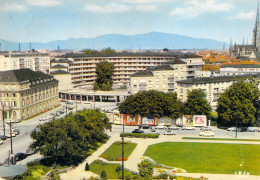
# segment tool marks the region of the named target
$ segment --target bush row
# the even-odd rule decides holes
[[[158,138],[159,136],[159,134],[147,134],[133,133],[122,133],[121,132],[120,137],[125,136],[123,137],[128,137],[143,138]]]

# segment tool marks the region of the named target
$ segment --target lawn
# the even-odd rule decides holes
[[[102,155],[99,156],[102,157],[107,160],[112,161],[121,160],[122,154],[122,142],[117,142],[113,143]],[[135,143],[125,142],[124,145],[124,157],[128,157],[127,158],[130,156],[132,152],[135,148],[137,144]]]
[[[239,171],[244,171],[248,172],[252,175],[260,175],[260,145],[236,144],[207,143],[203,143],[169,142],[161,143],[149,146],[144,155],[150,157],[158,163],[169,166],[181,168],[185,170],[190,173],[203,173],[230,174],[234,174]]]
[[[116,168],[118,167],[122,167],[120,166],[122,165],[118,164],[107,163],[97,160],[95,161],[94,162],[90,164],[90,171],[91,171],[99,175],[101,175],[101,173],[104,169],[106,171],[108,179],[119,179],[121,177],[121,173],[120,172],[116,172]],[[125,169],[125,174],[127,174],[131,173],[130,171],[126,170]]]
[[[234,139],[230,138],[208,138],[200,137],[202,138],[198,137],[182,137],[182,139],[197,140],[215,140],[230,141],[260,141],[259,139],[236,139],[232,138]]]

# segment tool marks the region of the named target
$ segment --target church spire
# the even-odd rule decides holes
[[[258,0],[257,10],[256,17],[255,26],[253,32],[253,37],[252,44],[256,46],[257,42],[257,37],[258,39],[257,34],[257,33],[259,29],[258,30],[259,26],[259,2]]]

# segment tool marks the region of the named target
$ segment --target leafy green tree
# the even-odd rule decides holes
[[[200,89],[194,89],[188,93],[188,98],[185,104],[184,105],[184,114],[189,115],[207,115],[208,118],[211,118],[211,107],[207,100],[206,99],[206,94]]]
[[[146,178],[152,177],[154,169],[154,166],[151,161],[150,161],[146,159],[142,161],[140,161],[142,162],[138,164],[139,174],[141,177]]]
[[[105,170],[102,170],[101,174],[101,178],[102,180],[106,180],[107,178],[107,174]]]
[[[107,54],[115,54],[117,52],[115,50],[109,47],[104,49],[100,52]]]
[[[53,169],[51,171],[48,179],[53,180],[60,180],[61,179],[56,165],[54,165]]]
[[[54,121],[55,120],[40,125],[32,132],[31,136],[34,141],[30,147],[33,148],[38,152],[46,157],[48,157],[55,162],[62,164],[76,164],[86,157],[91,152],[89,151],[94,150],[98,147],[97,144],[99,142],[103,142],[108,137],[104,132],[105,129],[110,129],[111,127],[109,120],[106,115],[102,113],[98,110],[88,110],[84,109],[84,110],[78,112],[76,115],[70,114],[64,118],[59,119]]]
[[[143,116],[146,115],[154,115],[157,117],[167,116],[175,119],[181,116],[181,113],[182,105],[181,101],[177,99],[177,94],[175,93],[166,93],[153,90],[149,91],[145,91],[139,92],[137,94],[128,96],[127,98],[123,103],[119,104],[119,109],[120,113],[126,114],[130,114],[134,115],[139,114]]]
[[[111,86],[109,82],[105,83],[107,84],[103,83],[101,89],[103,91],[110,91],[112,87]]]
[[[99,90],[99,87],[96,81],[95,81],[93,86],[93,90]]]
[[[86,49],[82,51],[86,54],[100,54],[100,52],[96,50],[88,49]]]
[[[112,78],[114,69],[114,64],[112,63],[106,62],[108,61],[102,61],[104,62],[97,63],[96,66],[96,72],[97,76],[96,81],[99,88],[100,89],[102,88],[103,84],[110,85],[110,89],[108,90],[112,90],[111,89],[113,82]]]
[[[235,125],[237,121],[238,126],[247,126],[251,125],[256,122],[256,120],[258,117],[260,109],[259,108],[260,103],[259,101],[260,93],[258,88],[255,83],[245,82],[239,81],[241,82],[235,83],[232,85],[222,94],[220,96],[218,103],[217,111],[219,116],[218,117],[218,123],[221,125],[229,125],[227,126]]]

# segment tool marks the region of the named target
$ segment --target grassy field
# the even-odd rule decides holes
[[[260,145],[234,144],[207,143],[202,143],[168,142],[166,143],[161,143],[149,146],[144,155],[150,157],[158,163],[163,164],[169,166],[181,168],[185,170],[190,173],[205,173],[228,174],[233,174],[239,171],[244,171],[248,172],[252,175],[260,175]]]
[[[117,142],[113,143],[102,155],[99,156],[110,161],[114,161],[118,160],[118,158],[122,156],[122,143],[121,142]],[[126,142],[124,145],[124,157],[128,157],[130,156],[132,152],[135,148],[137,144],[136,143],[132,143]]]
[[[104,169],[106,171],[108,179],[119,179],[121,177],[121,173],[116,172],[116,168],[122,166],[119,164],[115,164],[107,163],[97,160],[95,161],[94,162],[90,164],[90,171],[91,171],[99,175],[101,175],[101,173]],[[130,171],[126,170],[125,169],[125,174],[130,173]]]
[[[236,139],[232,138],[234,139],[228,138],[208,138],[200,137],[202,138],[196,137],[182,137],[182,139],[197,140],[216,140],[231,141],[255,141],[259,142],[260,140],[258,139]]]

